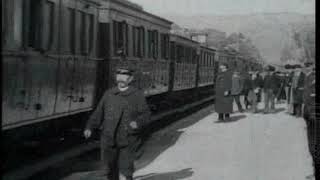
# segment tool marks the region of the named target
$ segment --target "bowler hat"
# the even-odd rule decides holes
[[[134,72],[134,69],[128,66],[121,66],[117,68],[116,73],[117,74],[123,74],[132,76]]]
[[[306,67],[310,67],[314,65],[314,63],[312,62],[305,62],[304,65]]]

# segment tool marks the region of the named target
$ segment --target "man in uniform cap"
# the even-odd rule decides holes
[[[293,107],[293,111],[292,115],[299,117],[302,116],[302,112],[303,96],[304,87],[305,79],[305,75],[302,71],[302,66],[300,65],[296,65],[295,67],[295,71],[292,80],[292,94],[293,96],[292,101]]]
[[[135,88],[130,84],[133,79],[133,70],[127,67],[119,67],[116,72],[116,78],[117,86],[106,91],[95,110],[88,121],[83,135],[87,138],[91,136],[93,128],[102,128],[101,137],[101,144],[102,158],[106,168],[107,180],[117,179],[120,174],[120,180],[132,180],[133,178],[135,153],[141,140],[139,134],[143,128],[147,124],[150,117],[150,111],[145,99],[143,91]]]
[[[315,69],[313,63],[306,63],[305,65],[306,69],[308,72],[306,76],[306,80],[305,82],[303,98],[304,100],[304,111],[303,116],[306,122],[307,126],[307,130],[309,149],[311,154],[313,158],[315,171],[319,171],[320,166],[320,141],[319,143],[320,137],[319,138],[320,124],[318,119],[317,121],[316,112],[316,104],[315,97],[316,99],[315,85],[316,81],[315,83],[316,76]]]
[[[264,81],[264,86],[263,84],[264,92],[264,100],[265,102],[264,113],[275,112],[275,96],[279,86],[279,82],[275,74],[275,73],[272,72],[276,70],[275,69],[273,66],[268,66],[266,70],[267,71],[263,81]],[[270,106],[271,103],[271,108]]]

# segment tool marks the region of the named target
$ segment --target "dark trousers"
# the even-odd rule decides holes
[[[248,99],[249,89],[248,91],[244,93],[244,101],[245,107],[247,110],[250,104],[251,106],[251,104]]]
[[[233,99],[234,99],[237,105],[239,111],[243,111],[243,110],[240,100],[240,95],[233,95]]]
[[[270,112],[270,108],[272,112],[273,111],[275,110],[275,97],[274,93],[272,89],[267,89],[263,92],[265,93],[264,95],[265,99],[264,97],[265,104],[264,111],[266,112]],[[271,103],[271,108],[270,106]]]
[[[300,116],[302,115],[302,104],[293,104],[293,115]]]
[[[103,156],[103,161],[106,169],[106,173],[108,180],[118,180],[119,178],[119,173],[126,177],[127,180],[129,180],[133,179],[134,166],[134,162],[135,156],[133,149],[129,146],[125,146],[127,147],[106,147],[102,150]]]
[[[320,122],[315,118],[308,118],[306,119],[307,129],[307,133],[309,149],[310,153],[312,156],[314,164],[315,169],[319,174],[320,156]]]
[[[229,113],[223,114],[225,113],[219,113],[219,120],[224,120],[225,118],[229,118],[230,116],[230,114]]]

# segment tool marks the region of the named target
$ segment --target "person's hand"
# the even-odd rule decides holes
[[[136,121],[131,121],[130,123],[130,127],[133,129],[137,129],[138,127]]]
[[[301,87],[297,89],[302,90],[305,88]]]
[[[226,91],[224,93],[225,96],[229,95],[229,93],[230,92]]]
[[[92,131],[88,129],[87,128],[84,132],[84,137],[87,139],[91,137],[92,133]]]
[[[313,93],[309,95],[312,97],[315,97],[317,95]]]

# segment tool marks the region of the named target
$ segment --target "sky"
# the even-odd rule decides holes
[[[295,12],[303,14],[309,14],[315,12],[315,0],[129,0],[143,6],[144,10],[158,15],[163,14],[173,14],[196,15],[206,14],[223,15],[245,14],[258,13],[266,13],[289,12]]]

